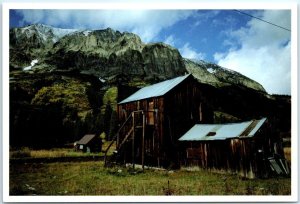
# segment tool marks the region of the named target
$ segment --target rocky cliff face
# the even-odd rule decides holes
[[[11,68],[19,68],[28,65],[33,59],[43,57],[48,50],[52,49],[54,43],[64,36],[68,34],[77,31],[73,29],[64,29],[54,28],[50,26],[39,24],[31,25],[21,28],[15,28],[10,30],[10,64]]]
[[[85,31],[65,30],[53,32],[49,26],[37,25],[14,29],[10,30],[11,42],[11,51],[10,66],[16,69],[28,66],[33,59],[39,59],[39,63],[34,66],[33,69],[40,72],[57,70],[77,70],[86,74],[91,74],[106,79],[111,79],[120,75],[125,75],[133,78],[138,77],[142,80],[162,80],[184,74],[186,71],[184,63],[177,49],[162,43],[144,44],[138,36],[131,33],[115,31],[109,28],[104,30]]]
[[[161,77],[161,80],[184,74],[185,70],[185,66],[179,52],[175,49],[167,45],[160,43],[144,45],[138,36],[133,34],[116,32],[109,29],[106,30],[94,31],[84,34],[86,32],[81,32],[66,36],[54,45],[53,51],[46,56],[46,63],[59,69],[77,69],[84,73],[89,73],[105,79],[111,78],[112,76],[125,75],[132,77],[139,77],[144,80],[153,79],[156,77]]]
[[[11,29],[10,34],[10,45],[11,52],[10,65],[12,69],[20,69],[29,66],[33,59],[38,59],[38,63],[31,67],[37,72],[41,72],[57,70],[77,70],[82,73],[87,74],[91,74],[106,80],[116,81],[121,75],[126,78],[137,79],[151,83],[175,77],[183,74],[187,72],[192,73],[199,82],[209,84],[217,87],[229,85],[234,85],[243,86],[260,91],[265,92],[264,88],[258,83],[236,72],[221,67],[215,64],[209,63],[203,61],[195,62],[182,58],[177,49],[163,43],[156,43],[146,44],[141,41],[140,37],[132,33],[115,31],[110,28],[102,30],[92,30],[94,31],[85,30],[59,29],[44,25],[39,24],[21,28]]]

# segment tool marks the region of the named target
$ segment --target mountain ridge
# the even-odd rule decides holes
[[[38,61],[33,68],[37,70],[43,71],[45,67],[49,70],[60,69],[64,70],[69,69],[77,69],[97,76],[103,78],[109,78],[113,75],[125,74],[134,78],[139,77],[143,80],[163,80],[172,78],[183,74],[186,72],[191,73],[199,82],[209,84],[216,87],[232,85],[244,86],[265,93],[265,89],[258,83],[251,79],[231,70],[223,68],[215,64],[202,61],[199,63],[182,57],[177,49],[164,43],[143,43],[139,36],[135,34],[127,32],[122,33],[109,28],[98,30],[61,29],[41,24],[37,24],[22,28],[10,29],[11,43],[11,49],[12,56],[10,60],[11,67],[18,69],[21,66],[25,67],[29,66],[31,62],[39,57]],[[21,49],[25,53],[20,53]],[[18,47],[18,49],[13,48]]]

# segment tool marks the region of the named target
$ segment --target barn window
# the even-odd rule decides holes
[[[154,110],[154,103],[155,102],[151,101],[149,103],[149,110]]]
[[[148,104],[148,108],[147,121],[148,125],[154,125],[154,102],[152,101],[151,100]]]
[[[215,136],[216,134],[216,132],[210,132],[205,136]]]

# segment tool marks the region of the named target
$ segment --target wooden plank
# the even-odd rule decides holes
[[[240,137],[247,136],[248,136],[250,132],[254,129],[257,124],[258,124],[259,120],[253,120],[251,124],[240,134]]]
[[[123,144],[127,141],[128,137],[132,134],[133,130],[133,128],[131,128],[121,143],[118,148],[121,148]]]
[[[133,170],[135,167],[135,161],[134,150],[134,146],[135,132],[135,114],[133,111],[132,115],[133,119],[133,123],[132,130],[133,128],[132,139],[132,160]]]
[[[144,171],[144,160],[145,146],[145,114],[143,111],[143,125],[142,140],[142,168]]]

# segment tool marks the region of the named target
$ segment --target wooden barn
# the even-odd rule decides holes
[[[267,177],[270,173],[285,174],[285,175],[289,174],[289,168],[283,156],[283,150],[279,138],[271,134],[269,130],[266,117],[261,119],[238,123],[222,124],[196,124],[179,139],[182,143],[185,150],[182,159],[183,165],[190,166],[199,166],[205,169],[224,170],[230,172],[236,173],[244,177],[250,178],[259,177]]]
[[[175,167],[179,165],[178,139],[196,123],[205,122],[209,123],[213,121],[213,114],[209,107],[205,102],[202,95],[197,82],[192,75],[185,75],[142,88],[127,98],[118,103],[117,111],[120,128],[117,135],[117,150],[119,160],[123,162],[136,163],[162,167]]]
[[[86,134],[78,141],[74,143],[74,146],[76,151],[89,152],[100,152],[102,148],[102,141],[100,137],[95,134]]]

